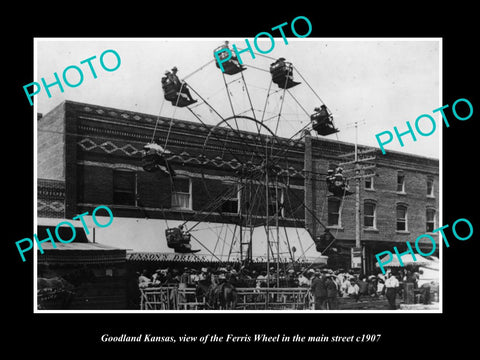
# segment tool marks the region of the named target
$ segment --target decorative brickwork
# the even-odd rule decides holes
[[[63,218],[65,213],[65,186],[63,181],[42,179],[38,179],[37,186],[37,213],[38,217],[49,218]]]
[[[207,207],[213,199],[236,178],[240,165],[237,157],[250,156],[258,142],[266,141],[265,135],[243,132],[233,138],[227,129],[218,129],[212,136],[212,127],[196,122],[169,119],[145,114],[67,101],[39,120],[39,155],[38,214],[43,217],[70,218],[101,205],[109,206],[116,217],[182,219],[205,219],[204,214],[209,214],[209,221],[239,223],[238,214],[218,214]],[[406,240],[413,241],[427,230],[427,208],[434,214],[433,224],[439,227],[439,160],[392,151],[384,155],[378,155],[373,162],[376,166],[372,189],[365,189],[365,180],[361,181],[360,195],[361,223],[361,241],[366,247],[367,257],[372,258],[374,252],[386,244],[395,243],[400,249]],[[329,199],[332,195],[327,191],[325,179],[328,169],[340,163],[340,156],[354,151],[354,144],[306,136],[301,142],[281,138],[275,146],[283,148],[279,177],[289,184],[289,192],[283,197],[295,214],[289,214],[281,221],[292,226],[305,226],[314,238],[323,233],[323,224],[329,224]],[[168,138],[168,158],[179,178],[189,178],[190,208],[176,209],[172,207],[172,194],[175,190],[175,180],[167,176],[143,171],[140,160],[142,147],[151,140],[155,128],[155,138],[161,145]],[[328,227],[337,239],[335,256],[344,256],[355,243],[355,195],[344,197],[337,225]],[[374,226],[364,227],[366,202],[374,206]],[[397,223],[397,207],[406,208],[403,230]],[[398,175],[404,178],[404,191],[397,191]],[[117,187],[132,184],[130,189],[120,188],[124,196],[119,198]],[[126,179],[124,184],[118,184],[119,172]]]

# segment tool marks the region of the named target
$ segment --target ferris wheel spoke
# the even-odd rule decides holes
[[[244,77],[243,72],[241,72],[241,76],[244,86],[246,90],[246,91],[250,106],[250,109],[252,113],[252,115],[255,120],[257,119],[256,116],[252,101],[250,95],[247,84]]]
[[[283,74],[286,77],[282,81],[277,70],[268,70],[249,65],[244,68],[249,68],[248,72],[240,71],[240,76],[226,78],[238,73],[221,73],[222,80],[210,78],[200,84],[207,86],[207,96],[202,96],[200,91],[185,83],[199,99],[197,103],[186,108],[205,126],[207,131],[200,157],[202,158],[201,169],[204,187],[209,200],[201,211],[195,210],[195,215],[189,217],[194,229],[203,222],[211,220],[235,225],[230,242],[226,241],[230,234],[219,232],[213,249],[206,249],[218,260],[216,253],[222,247],[222,257],[227,246],[229,260],[235,246],[239,246],[242,260],[244,253],[244,241],[250,241],[250,252],[254,228],[263,226],[267,234],[267,252],[268,258],[280,260],[280,240],[285,253],[293,259],[292,240],[298,243],[303,257],[309,249],[300,238],[300,231],[297,230],[298,241],[292,231],[287,231],[286,226],[305,228],[305,218],[297,215],[301,212],[308,213],[315,218],[315,214],[306,207],[304,199],[299,199],[298,191],[300,183],[304,181],[303,161],[298,160],[299,145],[304,139],[306,132],[312,121],[309,113],[300,100],[288,89],[301,83],[293,81],[294,70],[312,91],[320,102],[323,103],[311,86],[297,69],[289,63],[288,72]],[[264,74],[257,78],[250,78],[250,74],[258,74],[258,70],[272,74],[267,88],[258,82],[251,89],[247,80],[263,79]],[[202,118],[206,109],[220,119],[215,125],[207,124]],[[299,115],[307,114],[308,119],[307,124],[300,129],[291,130],[288,126],[293,126],[292,119],[303,124],[303,118],[299,120]],[[220,91],[226,91],[227,101],[210,83],[210,79],[218,84],[222,82]],[[231,210],[233,201],[237,201],[237,211],[233,213],[225,210]],[[279,227],[284,227],[281,241],[278,236],[280,232]],[[224,101],[215,109],[220,97]],[[269,234],[274,227],[277,235]],[[192,83],[194,72],[188,75]],[[270,241],[270,236],[277,236],[276,240]],[[325,229],[325,225],[316,218]],[[277,85],[273,89],[272,82]],[[259,92],[263,96],[255,96]],[[240,90],[240,96],[235,92]]]
[[[232,100],[230,95],[228,86],[227,82],[225,78],[225,75],[222,71],[222,77],[224,82],[225,88],[229,102],[232,111],[232,115],[235,116],[235,110],[233,106]]]

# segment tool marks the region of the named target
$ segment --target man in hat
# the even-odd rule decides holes
[[[395,276],[395,275],[390,272],[387,274],[387,278],[385,281],[385,295],[388,301],[390,310],[396,310],[396,296],[397,288],[399,287],[399,283]]]
[[[326,278],[325,274],[317,270],[311,283],[311,291],[314,297],[315,305],[315,310],[325,310],[326,308],[327,294],[327,290],[325,282]]]
[[[363,295],[364,296],[368,295],[368,284],[364,275],[362,275],[359,277],[358,286],[359,288],[358,293],[356,297],[356,302],[358,302],[359,301],[361,296]]]
[[[266,272],[264,271],[257,276],[256,281],[256,288],[262,288],[267,287],[267,283],[266,282],[267,279]]]
[[[199,275],[197,284],[196,289],[196,300],[198,301],[202,301],[204,297],[206,297],[208,294],[209,289],[212,284],[210,275],[207,268],[206,267],[202,267]]]
[[[287,269],[286,281],[287,287],[294,288],[292,287],[296,287],[297,283],[295,277],[295,270],[293,269],[289,269],[288,271]]]
[[[290,72],[286,65],[285,61],[286,59],[282,57],[279,57],[275,62],[270,65],[270,72],[272,75],[272,81],[278,85],[281,86],[285,81],[285,80],[291,76]]]
[[[305,287],[309,288],[311,285],[311,281],[309,277],[311,277],[315,270],[309,269],[306,273],[302,272],[299,274],[298,279],[298,285],[301,287]],[[307,274],[308,276],[308,277],[306,276]]]
[[[190,102],[195,102],[195,101],[191,95],[189,90],[185,82],[183,82],[178,78],[177,74],[178,70],[176,66],[174,68],[173,66],[170,76],[171,81],[175,84],[177,91],[183,93],[188,96]]]
[[[338,309],[338,299],[337,301],[338,293],[338,289],[337,284],[335,280],[335,276],[332,271],[331,271],[327,273],[325,283],[327,294],[327,306],[329,310],[333,310]]]
[[[327,174],[326,183],[327,181],[327,187],[330,192],[333,192],[335,184],[334,185],[335,177],[334,170],[332,169],[328,169]]]
[[[190,276],[188,267],[184,267],[183,271],[180,276],[180,284],[185,284],[181,286],[187,287],[189,285],[190,281]]]

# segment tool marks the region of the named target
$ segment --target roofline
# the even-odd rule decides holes
[[[126,113],[143,117],[157,118],[159,116],[151,114],[128,110],[89,103],[87,103],[69,100],[65,100],[43,115],[39,120],[40,121],[48,115],[48,114],[61,106],[65,106],[65,110],[68,105],[72,105],[90,107],[95,107],[110,111],[108,110]],[[389,150],[385,155],[391,154],[393,155],[406,156],[419,159],[423,159],[439,163],[440,159],[396,150]],[[325,142],[335,144],[340,144],[348,146],[355,146],[355,143],[338,140],[324,138],[320,138],[310,135],[312,141]],[[192,124],[192,121],[175,118],[172,120],[177,123],[181,123]],[[362,144],[358,144],[359,147],[371,149],[373,148],[380,151],[379,147]],[[291,139],[283,137],[278,137],[285,141],[291,141]],[[206,124],[207,127],[214,127],[215,125]],[[248,131],[241,131],[245,133],[251,133]],[[303,140],[297,144],[303,144]],[[164,119],[169,119],[171,118],[161,117]],[[269,137],[272,135],[264,135]]]
[[[427,157],[427,156],[409,153],[396,150],[388,150],[384,156],[388,156],[388,154],[404,156],[408,156],[427,160],[432,161],[439,162],[440,160],[436,158],[432,157]],[[312,141],[327,142],[334,144],[340,144],[354,147],[355,145],[354,143],[331,139],[320,138],[310,135],[312,140]],[[358,146],[362,148],[369,149],[375,149],[381,151],[379,147],[362,144],[359,143]]]

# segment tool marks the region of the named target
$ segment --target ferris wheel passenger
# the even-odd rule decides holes
[[[213,50],[215,59],[217,56],[221,63],[222,64],[223,72],[229,75],[233,75],[238,73],[246,69],[245,66],[241,65],[237,57],[235,52],[230,49],[228,40],[225,43]],[[220,65],[216,58],[216,68],[220,68]],[[226,60],[229,55],[231,57],[227,60]]]
[[[196,101],[191,95],[186,83],[180,80],[177,75],[178,70],[176,66],[172,68],[171,77],[172,81],[175,85],[178,91],[185,94],[191,102],[196,102]]]
[[[173,67],[170,72],[167,70],[164,77],[162,77],[162,87],[164,91],[164,98],[172,103],[172,105],[183,107],[198,102],[191,95],[189,90],[187,84],[179,79],[177,75],[178,70],[177,67]]]
[[[335,173],[335,186],[339,187],[343,187],[345,184],[345,178],[343,174],[343,168],[339,167],[337,167]]]
[[[145,171],[150,172],[162,171],[164,173],[173,176],[176,174],[168,162],[165,158],[165,154],[170,154],[170,151],[166,150],[160,145],[154,142],[145,145],[142,152],[142,166]]]
[[[335,133],[339,130],[335,128],[333,124],[333,117],[328,111],[325,105],[323,104],[319,107],[314,108],[314,113],[310,116],[312,124],[313,129],[320,135],[326,136]]]
[[[295,82],[293,76],[293,63],[287,62],[285,58],[281,57],[274,62],[270,66],[270,72],[272,76],[272,81],[277,84],[281,88],[288,89],[301,83]]]
[[[335,183],[334,185],[335,177],[334,171],[333,169],[329,169],[327,173],[327,179],[326,177],[327,187],[330,192],[333,192],[333,187],[334,189]]]

